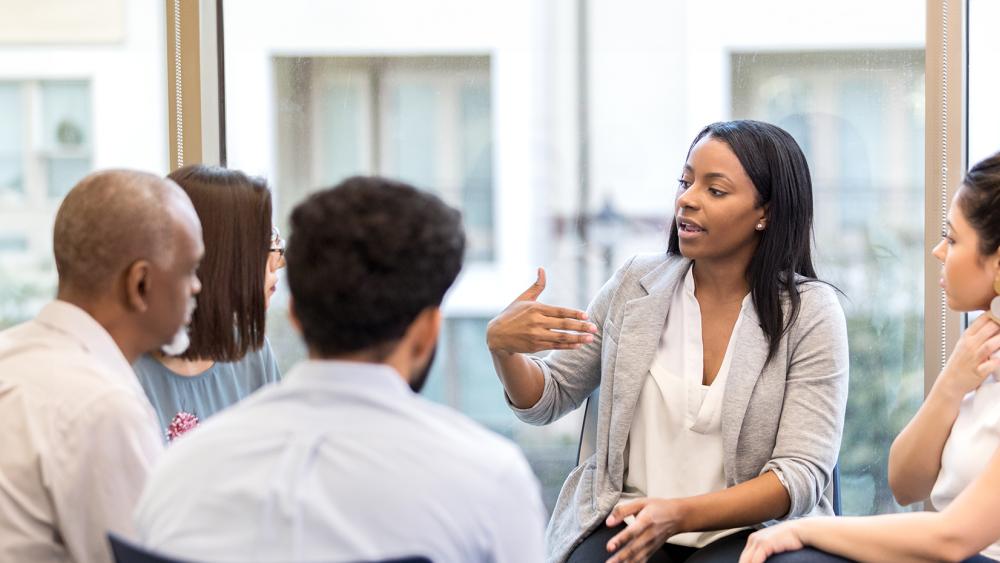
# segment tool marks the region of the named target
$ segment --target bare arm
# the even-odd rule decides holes
[[[755,533],[749,541],[741,563],[761,563],[771,554],[802,547],[807,545],[861,562],[893,561],[904,562],[958,561],[973,555],[1000,538],[1000,522],[995,518],[997,505],[1000,501],[1000,457],[995,453],[986,472],[964,491],[948,509],[939,513],[923,512],[847,518],[812,518],[795,521]]]
[[[996,450],[984,471],[941,513],[922,512],[851,518],[811,518],[793,521],[757,532],[750,537],[739,563],[761,563],[773,554],[809,546],[859,561],[898,561],[903,562],[960,561],[980,551],[1000,538],[1000,521],[996,517],[996,507],[1000,502],[1000,450]],[[1000,359],[982,363],[976,371],[985,375],[1000,369]]]
[[[990,320],[989,315],[982,315],[963,334],[947,363],[935,383],[928,397],[915,416],[894,441],[890,451],[888,467],[889,484],[898,502],[904,505],[927,499],[939,473],[941,456],[946,442],[958,413],[962,398],[968,393],[978,388],[985,376],[977,372],[978,368],[1000,345],[997,335],[1000,331],[1000,326]]]

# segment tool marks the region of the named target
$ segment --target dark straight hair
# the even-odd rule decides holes
[[[979,253],[984,257],[994,254],[1000,246],[1000,153],[996,153],[974,165],[965,176],[962,188],[959,193],[958,203],[980,240]]]
[[[756,188],[758,207],[768,205],[767,228],[759,234],[759,243],[746,272],[753,302],[762,328],[769,342],[768,362],[776,353],[781,337],[798,315],[801,301],[797,285],[803,281],[816,280],[816,275],[811,256],[813,208],[811,178],[807,162],[798,144],[790,134],[775,125],[751,120],[739,120],[714,123],[702,129],[691,144],[688,154],[700,140],[708,136],[726,143],[735,154]],[[668,253],[681,255],[676,226],[672,226],[669,237]],[[782,293],[787,295],[791,306],[786,322]],[[806,280],[796,280],[800,275]]]
[[[179,185],[189,196],[202,224],[205,253],[197,272],[203,288],[197,298],[198,305],[192,317],[189,348],[181,357],[185,359],[208,359],[224,362],[238,361],[250,351],[259,349],[264,345],[266,308],[264,292],[265,274],[268,262],[272,224],[272,209],[271,194],[264,179],[249,176],[242,172],[215,166],[190,165],[174,171],[168,177]]]

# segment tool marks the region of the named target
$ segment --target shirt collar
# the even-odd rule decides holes
[[[104,327],[97,322],[92,316],[82,309],[66,301],[56,300],[46,305],[35,318],[37,322],[52,330],[58,331],[77,343],[83,351],[96,357],[108,368],[114,372],[129,376],[130,381],[135,381],[134,372],[118,345]]]
[[[292,385],[346,387],[384,390],[408,396],[414,395],[408,384],[394,368],[386,364],[335,360],[320,360],[310,359],[298,363],[288,374],[283,377],[283,381]]]

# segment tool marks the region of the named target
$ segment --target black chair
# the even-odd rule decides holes
[[[578,448],[577,461],[578,466],[595,452],[599,396],[599,389],[595,389],[587,399],[585,405],[585,411]],[[841,500],[839,467],[835,465],[832,477],[832,502],[835,515],[841,516]]]
[[[137,545],[113,533],[109,533],[108,537],[116,563],[195,563],[190,561],[184,561],[152,553]],[[376,561],[371,563],[432,563],[430,559],[422,556],[418,557],[408,557]]]
[[[113,533],[108,533],[108,537],[111,547],[112,553],[116,563],[195,563],[188,561],[184,561],[153,553]]]

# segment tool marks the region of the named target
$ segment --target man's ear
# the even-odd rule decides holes
[[[418,356],[425,356],[430,354],[436,346],[441,327],[443,314],[438,306],[424,308],[411,325],[409,331],[413,336],[414,355]]]
[[[143,313],[149,309],[148,297],[152,282],[151,277],[151,265],[149,261],[145,260],[138,260],[129,266],[124,275],[126,306],[131,310]]]

